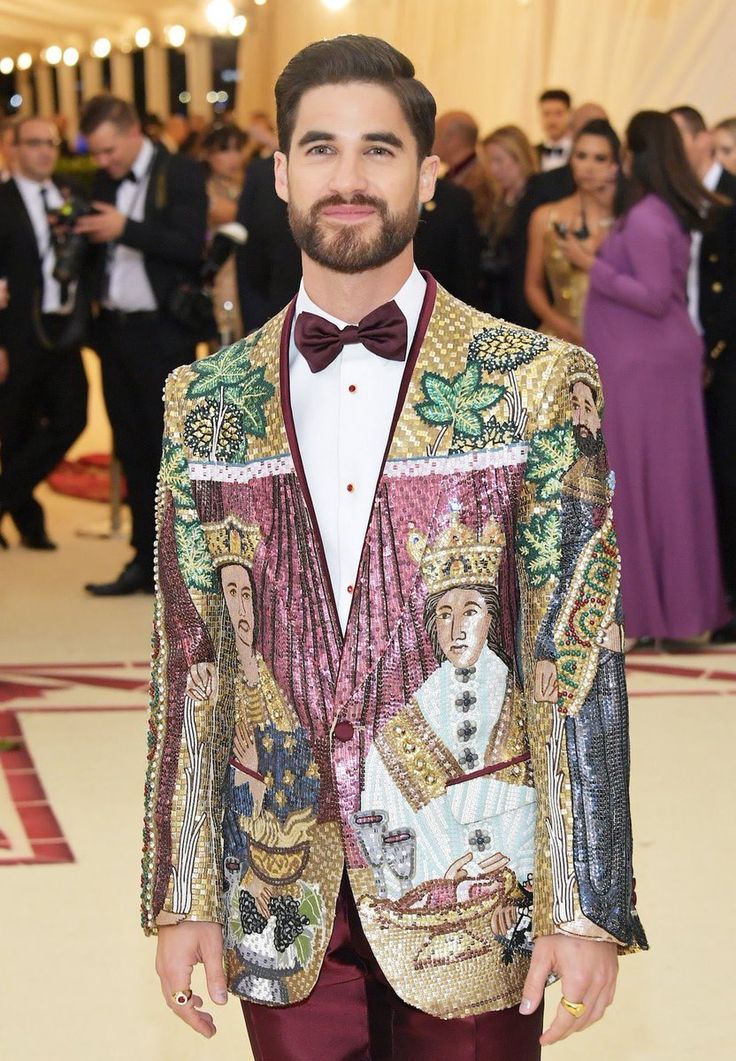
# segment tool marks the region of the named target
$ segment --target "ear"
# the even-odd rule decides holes
[[[438,156],[432,155],[423,160],[420,167],[419,180],[419,202],[423,204],[428,202],[432,199],[434,195],[440,160]]]
[[[288,166],[287,156],[283,152],[277,151],[274,154],[274,173],[275,189],[279,198],[288,203],[289,199],[287,166]]]

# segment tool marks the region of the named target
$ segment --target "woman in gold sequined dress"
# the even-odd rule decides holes
[[[588,273],[569,260],[568,247],[572,241],[579,243],[591,254],[595,254],[606,238],[618,211],[619,161],[620,141],[607,120],[595,119],[584,126],[573,142],[571,164],[576,190],[574,194],[561,200],[541,206],[532,214],[529,229],[525,290],[527,301],[540,320],[539,330],[582,346],[582,318],[588,286]]]

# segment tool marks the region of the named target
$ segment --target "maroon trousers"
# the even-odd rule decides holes
[[[243,1001],[243,1010],[255,1061],[538,1061],[541,1056],[542,1005],[534,1015],[522,1016],[516,1008],[445,1021],[411,1007],[399,998],[384,977],[363,933],[346,876],[338,896],[335,925],[317,983],[306,1001],[280,1009]]]

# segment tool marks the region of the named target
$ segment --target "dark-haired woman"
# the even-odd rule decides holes
[[[591,260],[609,233],[619,206],[620,144],[618,136],[606,119],[595,119],[585,125],[575,137],[570,162],[576,189],[574,194],[556,202],[545,204],[534,211],[529,224],[525,290],[527,302],[540,321],[539,330],[578,345],[582,345],[582,317],[588,286],[588,272],[571,260],[567,253],[568,237],[572,237],[588,254]]]
[[[597,358],[606,396],[606,438],[609,456],[619,481],[614,506],[622,559],[622,594],[629,645],[641,637],[698,644],[727,619],[720,575],[712,483],[708,458],[702,389],[703,347],[688,315],[686,290],[691,230],[700,228],[709,197],[689,168],[674,120],[664,113],[645,111],[634,116],[628,128],[625,167],[631,179],[630,205],[593,263],[581,249],[577,264],[589,269],[590,283],[584,323],[585,345]]]
[[[201,146],[202,156],[207,169],[208,221],[208,234],[209,240],[221,225],[234,221],[243,184],[244,160],[243,150],[247,139],[245,134],[237,125],[227,123],[213,125],[204,135]],[[222,341],[232,341],[243,336],[243,328],[237,290],[235,258],[231,256],[220,269],[213,284],[214,311],[219,335]]]

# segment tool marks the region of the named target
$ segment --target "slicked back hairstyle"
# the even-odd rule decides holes
[[[419,160],[431,155],[437,104],[428,89],[415,78],[414,66],[408,58],[382,39],[363,35],[345,35],[315,42],[305,47],[290,60],[277,80],[275,88],[278,133],[280,148],[287,155],[290,148],[299,104],[303,95],[309,90],[318,87],[356,82],[380,85],[394,94],[417,142]]]
[[[686,125],[691,135],[695,136],[700,133],[708,130],[702,114],[695,108],[689,105],[680,105],[670,109],[667,113],[671,116],[678,115]]]
[[[94,96],[84,105],[80,119],[80,130],[85,137],[94,133],[99,126],[106,122],[113,124],[118,130],[128,130],[135,126],[140,126],[140,119],[138,113],[133,105],[124,99],[106,93]]]

